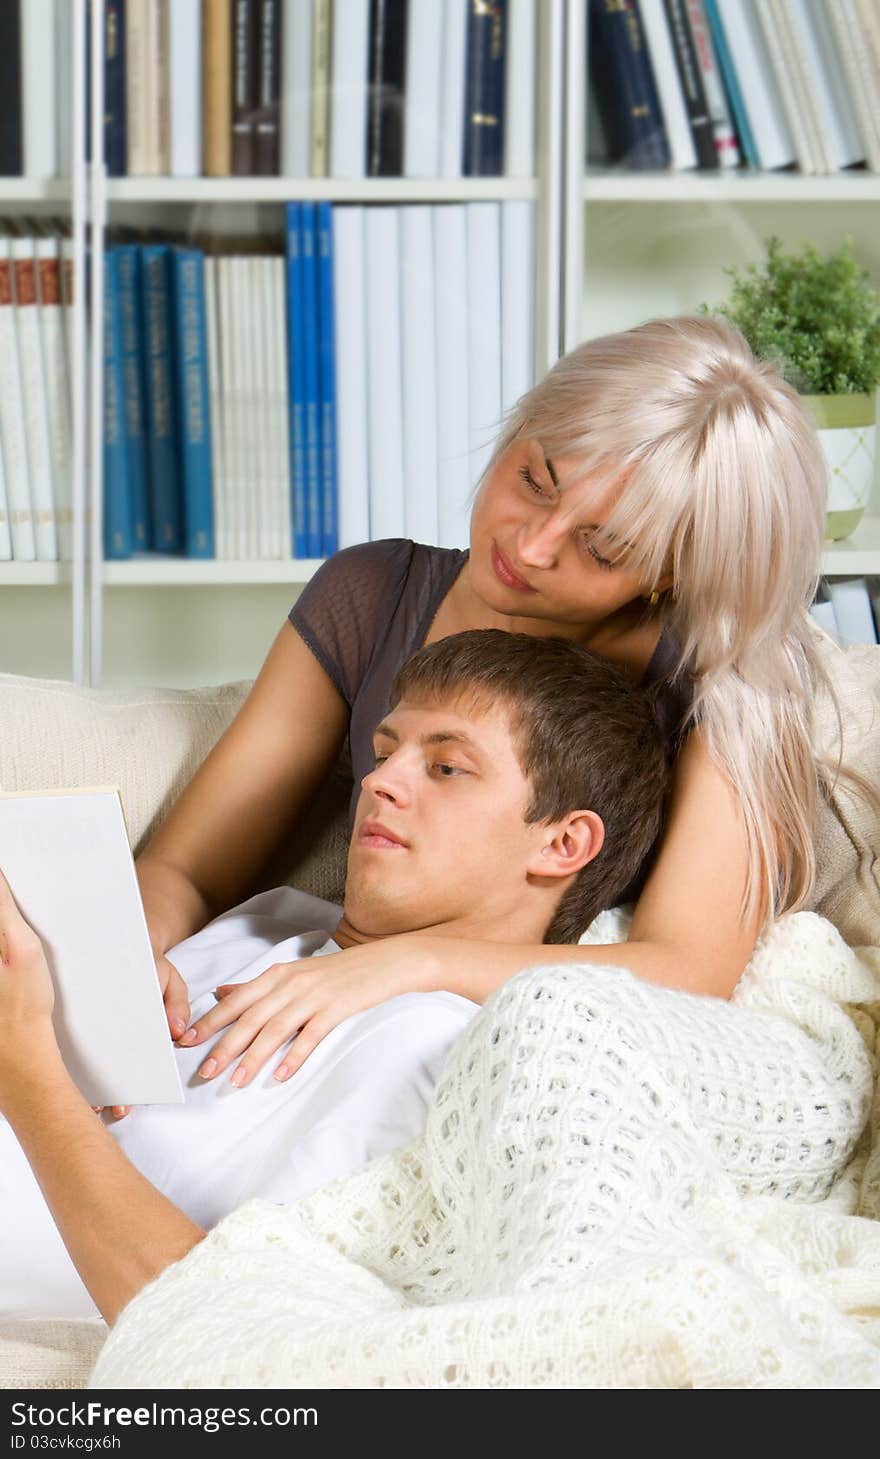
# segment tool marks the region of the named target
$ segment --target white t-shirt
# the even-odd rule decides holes
[[[135,1166],[194,1221],[206,1228],[255,1195],[280,1203],[291,1202],[335,1177],[350,1172],[421,1133],[437,1079],[452,1043],[479,1009],[478,1003],[448,991],[403,994],[345,1019],[321,1041],[294,1075],[281,1084],[272,1077],[284,1054],[280,1049],[246,1088],[237,1089],[228,1083],[237,1059],[224,1074],[205,1081],[195,1072],[209,1054],[210,1042],[176,1051],[186,1101],[183,1106],[140,1106],[108,1129]],[[250,898],[168,952],[188,986],[193,1021],[215,1006],[213,991],[220,983],[247,982],[275,963],[340,952],[331,935],[343,913],[340,907],[286,886]],[[9,1127],[0,1125],[0,1317],[95,1315],[96,1309],[70,1261],[35,1180]]]

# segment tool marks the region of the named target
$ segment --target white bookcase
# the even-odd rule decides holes
[[[117,224],[185,231],[195,217],[201,231],[235,234],[281,230],[279,211],[286,201],[305,198],[357,204],[532,199],[537,209],[535,378],[578,341],[655,315],[685,312],[721,299],[729,286],[722,269],[760,256],[763,238],[772,233],[791,243],[805,237],[830,247],[850,232],[860,255],[880,279],[880,177],[850,174],[826,179],[773,174],[724,176],[585,172],[586,0],[538,0],[537,108],[538,136],[536,176],[530,179],[340,180],[273,178],[107,179],[101,167],[85,168],[84,147],[76,148],[70,181],[0,180],[0,212],[69,214],[81,251],[89,230],[93,254],[94,308],[80,311],[81,342],[76,373],[79,530],[73,563],[1,564],[3,642],[0,669],[121,687],[139,683],[179,686],[253,677],[297,593],[319,567],[318,561],[242,562],[149,558],[104,564],[100,548],[102,381],[101,262],[105,228]],[[880,493],[875,486],[875,506],[852,538],[825,551],[825,575],[880,574]],[[92,52],[92,155],[99,155],[103,108],[103,58],[97,45]],[[82,76],[73,89],[73,136],[84,138],[84,85]],[[102,35],[100,0],[91,0],[94,34]],[[88,373],[84,331],[92,343]]]

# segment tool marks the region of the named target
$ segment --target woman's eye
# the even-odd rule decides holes
[[[600,555],[591,543],[587,540],[586,544],[588,552],[593,559],[602,569],[609,570],[613,570],[615,565],[612,561]]]
[[[548,496],[534,479],[529,468],[525,466],[519,469],[519,475],[533,493],[542,497]]]

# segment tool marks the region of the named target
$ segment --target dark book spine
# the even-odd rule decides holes
[[[685,0],[663,0],[693,140],[700,168],[719,168],[719,161],[715,143],[713,125],[708,106],[697,52],[687,12]]]
[[[280,68],[282,15],[280,0],[261,0],[259,15],[257,83],[257,107],[255,117],[255,173],[262,176],[276,176],[279,170]]]
[[[500,176],[503,170],[506,28],[506,0],[469,0],[467,26],[463,155],[462,168],[464,176]]]
[[[669,167],[670,151],[664,128],[660,104],[640,15],[635,0],[590,0],[589,66],[608,146],[609,160],[637,170],[648,170]]]
[[[255,165],[255,133],[254,124],[257,60],[257,0],[234,0],[232,14],[232,109],[231,152],[232,176],[253,176]]]
[[[104,126],[105,162],[108,176],[125,176],[127,169],[125,17],[125,0],[106,0],[105,13],[105,109]]]
[[[21,34],[19,0],[0,0],[0,95],[3,99],[3,106],[0,110],[0,176],[21,176],[23,171],[23,115]]]
[[[370,25],[370,56],[367,152],[367,176],[401,176],[403,172],[405,68],[407,19],[407,0],[371,0]]]

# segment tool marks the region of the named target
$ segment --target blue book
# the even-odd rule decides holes
[[[611,161],[636,170],[662,169],[670,166],[671,156],[644,31],[635,0],[623,5],[617,0],[590,0],[588,49],[590,73],[595,90]]]
[[[173,299],[173,357],[175,373],[175,396],[177,412],[185,556],[192,558],[210,559],[215,557],[210,402],[207,361],[207,336],[203,252],[197,249],[175,248],[172,253]]]
[[[125,38],[126,30],[126,0],[105,0],[105,89],[104,148],[106,169],[109,176],[125,176],[127,171],[127,127]]]
[[[319,317],[319,380],[322,490],[323,511],[322,528],[322,557],[331,557],[338,549],[338,491],[335,356],[333,216],[331,203],[324,201],[317,204],[316,226],[317,230]]]
[[[758,168],[760,163],[744,100],[731,54],[728,47],[722,21],[716,0],[705,0],[705,11],[716,53],[723,82],[726,89],[738,136],[748,166]]]
[[[115,256],[111,252],[105,257],[104,295],[104,396],[103,427],[103,531],[104,557],[109,560],[128,559],[133,549],[133,535],[127,475],[126,448],[123,415],[122,355],[118,279]]]
[[[172,347],[172,314],[170,248],[168,244],[141,245],[141,271],[147,390],[147,434],[149,457],[149,482],[154,549],[164,553],[181,553],[183,545],[178,439],[174,401]]]
[[[146,413],[143,346],[141,312],[140,255],[136,245],[117,245],[109,251],[115,256],[118,281],[121,335],[124,424],[129,490],[131,504],[134,551],[148,551],[152,545],[148,490],[149,465],[146,431]]]
[[[496,0],[489,6],[482,0],[468,0],[466,51],[464,130],[462,171],[464,176],[501,176],[503,171],[505,118],[506,0]]]
[[[308,558],[320,558],[322,550],[322,505],[320,417],[318,353],[318,274],[315,241],[315,203],[302,202],[300,216],[301,306],[305,439],[306,514],[306,545]]]
[[[286,209],[287,327],[288,362],[288,382],[290,409],[291,538],[294,558],[301,559],[308,557],[307,542],[304,387],[300,225],[300,203],[287,203]]]

